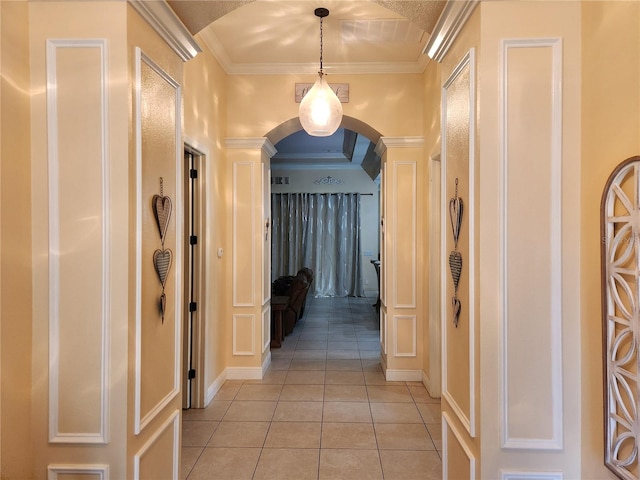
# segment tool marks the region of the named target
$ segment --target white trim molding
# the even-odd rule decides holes
[[[394,315],[393,320],[394,351],[394,356],[399,357],[416,357],[417,353],[417,320],[415,315]],[[399,324],[402,320],[403,323],[409,322],[409,327],[411,331],[411,340],[412,342],[411,349],[407,351],[400,351],[398,341],[398,334]]]
[[[447,2],[439,18],[423,51],[423,53],[438,62],[442,62],[448,51],[477,5],[480,3],[480,0],[467,0],[463,1],[453,1]]]
[[[59,475],[73,475],[96,476],[98,480],[109,480],[109,465],[104,464],[51,464],[47,466],[47,480],[58,480]]]
[[[256,223],[253,210],[256,201],[254,161],[234,161],[232,165],[232,233],[232,293],[233,307],[253,307],[255,303],[256,277]],[[239,177],[241,169],[249,169],[243,174],[249,177],[248,181],[244,180],[249,184],[249,199],[241,198],[238,194]],[[246,249],[249,245],[250,267],[249,282],[246,275],[239,275],[238,261],[247,255]],[[248,224],[250,229],[249,240],[239,240],[238,227]],[[238,212],[238,206],[244,206],[249,212]],[[239,251],[239,246],[243,246],[243,252]]]
[[[270,140],[266,137],[230,137],[225,139],[225,147],[229,149],[243,149],[254,150],[259,149],[265,152],[270,158],[276,154],[277,150]]]
[[[182,206],[182,164],[183,146],[180,116],[182,109],[181,102],[182,94],[181,86],[166,72],[137,46],[135,52],[135,87],[134,91],[136,159],[136,281],[135,290],[136,294],[135,341],[134,433],[138,435],[180,392],[182,307],[181,288],[181,274],[175,274],[174,315],[174,351],[173,386],[159,402],[145,414],[141,413],[142,395],[142,277],[142,227],[143,209],[146,204],[142,197],[142,68],[143,62],[163,80],[175,90],[175,161],[176,189],[175,210],[180,213]],[[175,272],[181,272],[182,262],[182,223],[176,219]]]
[[[393,163],[392,203],[393,213],[392,230],[386,234],[392,233],[392,259],[391,263],[392,269],[392,300],[394,309],[415,309],[417,301],[417,214],[418,207],[417,202],[417,165],[415,161],[398,161]],[[398,287],[399,273],[399,255],[403,257],[410,257],[409,264],[411,290],[403,294],[403,303],[399,303],[400,291]],[[401,190],[406,192],[405,185],[398,185],[399,171],[408,167],[411,172],[411,195],[410,202],[401,203],[398,199]],[[410,228],[401,231],[398,227],[399,219],[408,215],[411,215]],[[405,239],[411,240],[409,248],[401,248]],[[406,265],[402,265],[402,271],[406,273]],[[408,212],[410,207],[413,211]]]
[[[152,1],[140,0],[128,0],[128,2],[143,18],[165,41],[180,58],[184,61],[190,60],[202,51],[200,47],[191,34],[165,0],[156,0]]]
[[[110,249],[110,221],[111,217],[109,191],[110,187],[109,151],[108,70],[108,43],[106,39],[48,39],[46,43],[47,109],[47,138],[49,203],[49,243],[48,247],[49,265],[49,433],[49,441],[53,443],[96,444],[106,444],[109,440],[110,326]],[[100,384],[99,429],[94,432],[60,432],[60,356],[61,326],[60,307],[62,292],[61,279],[61,252],[65,249],[61,246],[60,191],[60,162],[59,139],[57,50],[68,49],[96,49],[100,66],[99,84],[96,89],[100,98],[100,151],[101,189],[99,193],[101,206],[101,259],[100,290],[101,294],[100,339]]]
[[[476,336],[475,257],[475,161],[476,99],[475,95],[476,81],[475,49],[471,48],[458,64],[442,87],[442,121],[441,160],[441,206],[448,205],[446,182],[447,178],[447,90],[467,68],[469,72],[469,115],[468,192],[467,206],[464,208],[468,219],[468,252],[469,258],[465,260],[465,269],[469,286],[468,312],[469,345],[468,358],[469,380],[469,412],[464,412],[456,398],[450,393],[448,385],[449,359],[447,345],[447,330],[451,317],[449,310],[451,302],[447,295],[448,289],[444,287],[451,280],[447,277],[449,270],[447,266],[447,255],[441,255],[440,269],[442,277],[441,299],[442,365],[442,396],[450,405],[461,423],[473,438],[476,434]],[[441,252],[446,252],[446,235],[450,233],[448,215],[441,215]]]
[[[376,144],[374,151],[380,157],[382,157],[388,148],[421,148],[424,144],[424,136],[407,136],[405,137],[381,137]]]
[[[391,369],[385,368],[385,377],[386,381],[418,382],[422,382],[423,376],[422,370],[398,369]]]
[[[225,369],[212,383],[207,389],[204,403],[205,407],[208,406],[218,392],[227,380],[227,370]]]
[[[501,262],[500,281],[500,366],[502,425],[502,447],[511,449],[556,450],[563,449],[563,365],[562,360],[563,292],[562,217],[562,68],[563,62],[561,38],[520,38],[502,40],[501,48],[500,135],[502,140],[500,156],[500,258]],[[521,162],[522,158],[510,159],[508,150],[510,134],[508,118],[509,110],[508,93],[510,82],[509,49],[536,49],[545,48],[550,49],[551,76],[547,79],[551,114],[547,138],[550,145],[549,157],[545,159],[549,170],[545,185],[550,191],[550,206],[544,217],[549,225],[549,235],[545,243],[550,248],[548,286],[546,293],[539,292],[549,303],[549,315],[540,328],[548,328],[548,343],[539,346],[550,352],[550,365],[547,372],[549,383],[548,395],[551,411],[541,417],[550,418],[550,437],[542,437],[532,432],[531,436],[515,436],[510,430],[512,416],[519,417],[518,413],[511,410],[509,379],[511,352],[509,343],[510,321],[514,327],[522,319],[509,317],[511,295],[519,296],[520,292],[510,293],[509,264],[509,234],[511,226],[509,222],[509,191],[515,187],[509,181],[510,164]],[[529,78],[531,72],[525,72]],[[517,348],[514,355],[519,355]]]
[[[500,470],[500,480],[563,480],[564,477],[562,472],[539,471],[505,470]]]
[[[179,479],[179,465],[180,443],[180,411],[176,409],[160,426],[149,439],[134,456],[134,474],[133,478],[137,479],[141,478],[140,471],[142,457],[149,451],[158,440],[162,434],[172,428],[173,438],[172,447],[173,445],[172,454],[173,466],[171,479]]]
[[[269,348],[271,341],[271,312],[270,303],[267,303],[263,309],[262,314],[262,354]]]
[[[255,315],[251,314],[234,314],[232,320],[232,354],[238,356],[253,356],[255,353]],[[251,350],[242,350],[238,349],[237,342],[237,334],[238,324],[240,320],[248,321],[250,322],[251,340]]]
[[[448,431],[450,430],[467,457],[469,461],[469,467],[470,473],[469,480],[476,480],[476,458],[468,447],[464,442],[462,435],[455,426],[447,412],[442,412],[442,456],[443,479],[449,478],[448,473],[448,456],[449,452],[448,439]]]

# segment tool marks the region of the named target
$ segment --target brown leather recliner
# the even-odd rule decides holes
[[[289,299],[288,308],[284,311],[283,319],[285,335],[291,334],[296,323],[301,316],[302,310],[308,290],[309,284],[305,273],[299,272],[294,278],[288,293]]]

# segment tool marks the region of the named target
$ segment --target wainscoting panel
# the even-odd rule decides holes
[[[417,354],[417,323],[415,315],[409,316],[401,316],[395,315],[393,319],[394,355],[397,357],[415,357]]]
[[[393,221],[392,242],[394,246],[393,251],[392,267],[393,271],[392,276],[393,300],[395,308],[416,308],[416,285],[417,275],[416,271],[417,235],[416,221],[417,217],[417,167],[415,162],[398,161],[393,163],[393,183],[392,187],[393,205]]]
[[[80,479],[85,480],[109,480],[109,465],[83,464],[52,464],[47,467],[47,480],[76,480]]]
[[[262,315],[262,354],[269,348],[271,340],[271,313],[270,304],[268,304],[263,308]]]
[[[470,436],[475,438],[476,420],[476,332],[475,311],[476,307],[475,280],[475,144],[476,106],[475,49],[470,49],[457,65],[443,85],[442,100],[441,202],[444,212],[441,219],[441,254],[442,295],[441,300],[442,336],[442,395]],[[455,290],[450,259],[455,252],[459,254],[462,266],[459,272],[459,284]],[[457,198],[462,204],[460,219],[454,218],[451,203]],[[460,306],[460,313],[456,323],[453,304],[457,300]],[[457,243],[454,239],[452,224],[459,224]]]
[[[232,341],[233,355],[242,355],[251,356],[255,354],[255,316],[252,314],[238,314],[233,315],[232,332]]]
[[[49,441],[56,443],[108,443],[109,398],[110,274],[109,270],[110,234],[108,134],[107,63],[107,41],[102,39],[88,40],[48,40],[46,45],[49,219]],[[50,475],[62,474],[62,470],[52,469]]]
[[[181,282],[182,256],[182,234],[181,223],[175,219],[182,210],[182,183],[181,86],[141,50],[136,48],[135,130],[136,138],[136,296],[134,433],[139,434],[180,392],[182,294]],[[159,225],[164,215],[154,215],[154,199],[156,195],[164,197],[162,211],[167,212],[165,234],[160,233]],[[163,286],[155,260],[157,253],[170,259]],[[161,306],[161,296],[164,292],[166,302],[163,314]]]
[[[563,399],[562,378],[562,160],[562,44],[561,39],[519,39],[502,41],[502,104],[501,135],[504,140],[500,175],[502,200],[501,251],[501,368],[503,412],[502,426],[503,446],[507,448],[559,450],[563,443],[562,414]],[[547,287],[529,289],[530,284]],[[529,203],[535,198],[535,206]]]
[[[445,412],[442,416],[443,467],[443,478],[448,479],[465,480],[463,479],[476,480],[476,459],[468,447],[464,444],[464,436],[458,431],[449,415]]]
[[[255,304],[256,260],[254,208],[256,200],[254,162],[248,161],[238,161],[233,163],[232,178],[233,185],[232,190],[233,194],[232,229],[233,252],[232,265],[233,271],[232,275],[233,307],[251,307]],[[238,241],[241,237],[245,241]]]
[[[148,479],[171,478],[175,480],[179,478],[180,429],[180,412],[175,409],[170,416],[158,429],[134,456],[134,479]],[[171,451],[171,455],[166,454]]]

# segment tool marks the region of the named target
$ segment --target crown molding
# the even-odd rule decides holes
[[[225,138],[225,147],[229,149],[262,149],[270,158],[276,154],[277,150],[269,139],[265,137],[249,137],[243,138],[237,137],[239,138]]]
[[[443,60],[448,50],[455,40],[473,11],[480,2],[480,0],[467,0],[463,1],[448,1],[445,6],[423,51],[430,58],[439,62]]]
[[[228,75],[317,75],[318,63],[281,63],[277,64],[267,63],[234,63],[231,59],[212,28],[204,28],[199,34],[205,44]],[[423,73],[430,60],[426,55],[420,54],[415,62],[393,62],[332,63],[324,65],[325,73],[329,74],[408,74]]]
[[[405,137],[381,137],[377,143],[374,152],[381,158],[388,148],[413,148],[422,147],[424,144],[424,137],[420,136],[409,136]]]
[[[191,34],[165,0],[148,1],[142,0],[128,0],[128,2],[165,41],[184,62],[193,58],[202,51]]]

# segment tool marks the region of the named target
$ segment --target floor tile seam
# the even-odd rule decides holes
[[[186,474],[185,479],[188,480],[189,476],[190,476],[201,457],[205,450],[206,446],[202,447],[195,447],[197,448],[201,448],[201,450],[193,464],[189,470],[190,471]],[[180,447],[184,449],[184,446]]]

